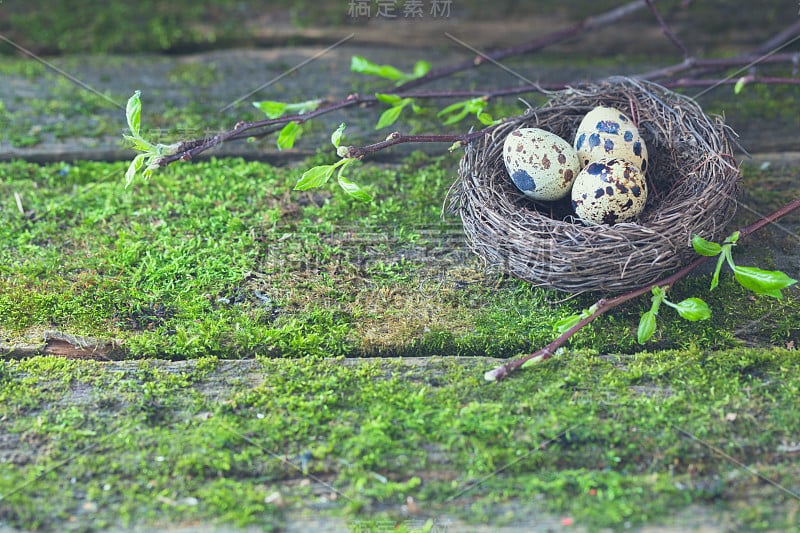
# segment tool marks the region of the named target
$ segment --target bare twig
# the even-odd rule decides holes
[[[556,350],[560,347],[577,332],[603,314],[626,302],[650,292],[653,286],[665,288],[672,285],[712,258],[708,256],[700,256],[691,263],[669,276],[651,285],[640,288],[610,299],[601,299],[595,304],[593,313],[582,319],[575,325],[552,342],[540,350],[508,362],[486,373],[485,378],[489,381],[500,381],[529,361],[536,362],[543,361],[553,356]],[[748,236],[783,217],[800,207],[800,198],[797,198],[771,214],[759,220],[740,230],[740,239]]]
[[[647,6],[654,16],[661,27],[663,32],[669,39],[681,52],[684,58],[685,59],[690,57],[690,53],[683,43],[666,23],[657,8],[655,7],[654,0],[646,0]]]
[[[440,78],[490,62],[494,63],[509,57],[530,53],[571,38],[588,31],[604,27],[629,15],[644,7],[648,7],[667,37],[682,51],[684,58],[680,63],[641,74],[635,77],[659,82],[668,87],[702,86],[709,89],[729,82],[725,80],[705,80],[697,77],[669,80],[679,74],[694,71],[707,72],[732,67],[746,68],[759,63],[791,62],[797,64],[797,54],[778,54],[777,51],[800,38],[800,22],[796,22],[757,48],[754,52],[733,58],[711,59],[700,59],[690,56],[687,49],[666,23],[656,8],[653,0],[635,0],[546,35],[519,45],[484,54],[480,52],[473,60],[432,70],[425,75],[384,92],[406,97],[421,98],[493,97],[565,88],[567,84],[529,84],[511,88],[480,91],[442,91],[412,92],[411,89]],[[278,130],[280,126],[292,122],[301,123],[330,112],[359,105],[374,105],[378,101],[374,95],[352,94],[337,102],[330,102],[311,112],[251,122],[238,122],[232,129],[207,138],[183,141],[174,154],[160,158],[157,163],[163,167],[177,160],[186,161],[215,146],[228,141],[250,137],[262,137]],[[753,83],[774,83],[797,84],[793,78],[756,78],[751,75]],[[447,142],[445,138],[426,141],[409,141],[410,137],[403,137],[399,141],[391,143],[375,143],[383,148],[404,142]]]
[[[609,24],[619,20],[643,8],[646,4],[646,0],[636,0],[605,12],[599,15],[591,16],[571,26],[557,30],[551,33],[516,46],[502,49],[486,54],[478,55],[471,60],[464,62],[431,70],[426,75],[406,83],[398,87],[397,91],[406,91],[410,89],[450,75],[480,66],[490,60],[496,62],[510,57],[527,54],[567,40],[589,31],[605,27]]]

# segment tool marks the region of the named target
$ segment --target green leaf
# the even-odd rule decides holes
[[[717,243],[709,241],[695,234],[693,235],[691,243],[696,253],[702,256],[712,257],[720,254],[722,250],[722,246]]]
[[[300,124],[296,122],[289,122],[281,129],[276,142],[279,150],[290,149],[294,146],[294,142],[301,132],[302,128]]]
[[[396,122],[400,115],[405,105],[399,105],[388,108],[381,115],[376,125],[375,129],[379,129],[390,126]]]
[[[707,304],[702,299],[691,297],[693,298],[688,298],[676,304],[668,301],[664,301],[667,305],[675,309],[681,317],[687,320],[692,321],[707,320],[711,315],[711,311]]]
[[[371,75],[376,76],[395,81],[405,79],[407,79],[409,76],[398,69],[390,65],[379,65],[371,62],[360,56],[353,56],[351,59],[351,71],[362,74]]]
[[[136,137],[124,134],[123,133],[123,137],[130,147],[138,151],[143,152],[152,152],[156,150],[156,146],[140,137]]]
[[[469,113],[469,112],[465,107],[461,112],[452,114],[448,118],[443,121],[443,125],[451,125],[456,123],[464,119]]]
[[[779,299],[782,298],[781,290],[798,282],[781,271],[769,271],[760,269],[755,267],[739,266],[735,266],[733,269],[735,277],[740,284],[756,293],[771,296]]]
[[[140,135],[140,126],[142,106],[140,98],[141,91],[137,90],[128,100],[126,108],[126,116],[129,129],[135,138]]]
[[[452,152],[461,147],[464,143],[461,142],[463,141],[455,141],[448,149],[448,151]]]
[[[714,290],[718,286],[721,269],[727,257],[730,255],[726,253],[722,253],[719,257],[717,262],[710,286],[710,290]]]
[[[306,170],[296,184],[294,190],[306,190],[319,187],[326,183],[331,177],[338,165],[322,165]]]
[[[381,102],[391,105],[395,105],[402,101],[403,98],[400,96],[395,94],[381,93],[375,93],[376,99]]]
[[[553,328],[559,335],[563,335],[565,333],[579,322],[583,317],[579,314],[574,314],[561,319],[554,324]]]
[[[309,100],[301,102],[293,103],[287,103],[285,109],[285,113],[289,113],[302,115],[310,111],[316,110],[322,102],[319,98],[314,100]]]
[[[739,231],[735,231],[730,235],[726,238],[723,244],[735,244],[737,243],[740,236],[740,232]]]
[[[429,72],[431,68],[431,64],[425,61],[419,61],[414,65],[413,74],[413,78],[419,78],[425,75]]]
[[[656,323],[655,314],[651,311],[647,311],[642,316],[639,323],[637,333],[637,339],[639,344],[644,344],[654,335],[656,328]]]
[[[134,178],[136,173],[142,168],[146,155],[144,154],[139,154],[134,157],[127,170],[125,175],[126,181],[126,188],[131,184]]]
[[[338,177],[338,182],[341,187],[347,194],[356,199],[362,201],[371,201],[373,198],[358,185],[342,175],[340,173]]]
[[[253,106],[259,109],[270,119],[275,119],[280,117],[286,111],[287,105],[286,103],[275,101],[259,101],[257,102],[253,102]]]
[[[489,113],[483,112],[479,112],[477,115],[478,120],[484,125],[489,126],[497,124],[500,122],[499,120],[495,121]]]
[[[338,148],[341,142],[346,125],[345,123],[341,123],[337,129],[332,133],[331,138],[331,142],[334,147]]]
[[[275,101],[264,101],[252,102],[253,106],[265,113],[269,119],[276,119],[288,113],[301,115],[309,111],[312,111],[318,108],[323,100],[308,100],[308,101],[293,103],[287,103]]]
[[[444,108],[437,113],[438,118],[449,115],[443,122],[444,126],[454,124],[464,119],[467,115],[472,114],[480,115],[486,105],[486,100],[481,97],[454,103]]]
[[[460,101],[462,102],[457,102],[449,105],[444,108],[437,113],[437,116],[440,117],[453,112],[456,110],[462,109],[468,104],[464,101]]]
[[[734,94],[737,95],[740,93],[744,86],[747,81],[747,77],[742,77],[737,80],[737,81],[734,86]]]

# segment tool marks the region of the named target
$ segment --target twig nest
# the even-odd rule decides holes
[[[694,234],[717,241],[735,213],[739,171],[731,149],[736,135],[719,117],[708,117],[694,101],[651,82],[617,77],[595,84],[578,86],[551,94],[549,102],[497,127],[489,134],[468,144],[459,167],[459,176],[449,195],[450,209],[460,214],[469,246],[490,265],[535,284],[573,293],[588,291],[621,292],[651,284],[687,262],[695,255],[690,243]],[[577,145],[576,132],[588,113],[599,106],[617,111],[631,122],[631,147],[635,130],[647,150],[642,160],[628,162],[633,166],[646,164],[641,174],[644,207],[632,221],[626,216],[586,225],[573,211],[574,193],[561,200],[541,201],[526,196],[513,182],[504,163],[503,145],[510,133],[521,128],[540,128]]]

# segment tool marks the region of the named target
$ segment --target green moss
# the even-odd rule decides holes
[[[3,363],[5,379],[0,380],[0,415],[9,421],[1,433],[7,443],[20,439],[34,444],[11,462],[0,480],[0,511],[8,523],[25,528],[50,528],[68,519],[89,529],[202,519],[235,525],[260,524],[268,530],[280,527],[288,509],[325,503],[316,512],[341,515],[354,524],[391,520],[403,522],[401,507],[411,497],[427,517],[456,516],[463,520],[499,523],[523,519],[535,510],[538,516],[568,516],[587,528],[632,526],[666,519],[690,504],[703,506],[703,513],[724,512],[736,529],[792,527],[788,500],[714,450],[720,450],[787,487],[798,474],[795,462],[775,447],[800,429],[792,405],[798,391],[798,361],[793,351],[738,349],[726,351],[682,350],[610,356],[573,352],[539,365],[498,386],[482,383],[481,373],[497,360],[434,358],[422,365],[401,360],[260,359],[256,362],[225,362],[212,358],[177,364],[160,361],[105,364],[44,358]]]
[[[170,167],[149,181],[123,189],[124,164],[86,163],[40,167],[23,163],[3,164],[0,186],[3,254],[0,263],[0,326],[7,338],[21,338],[44,329],[121,339],[131,356],[183,358],[214,354],[222,357],[326,355],[416,355],[432,353],[505,357],[544,345],[555,337],[551,324],[592,304],[597,297],[588,294],[557,305],[562,295],[484,273],[478,260],[467,252],[458,223],[439,218],[444,195],[452,180],[455,155],[437,159],[417,154],[401,167],[362,166],[351,177],[374,191],[376,202],[355,204],[334,186],[307,194],[290,191],[303,168],[278,168],[233,159]],[[749,327],[743,338],[784,345],[797,333],[796,289],[789,289],[786,299],[751,298],[725,273],[719,290],[709,294],[707,273],[676,285],[672,300],[701,295],[712,305],[712,321],[686,323],[665,307],[653,347],[662,349],[691,347],[718,349],[737,345],[736,328]],[[650,306],[647,298],[604,316],[570,343],[573,348],[632,353],[642,348],[634,341],[638,316]],[[752,317],[763,317],[772,329],[752,328]],[[13,193],[19,193],[26,216],[18,212]],[[735,253],[748,264],[746,244]],[[771,267],[762,255],[757,266]]]

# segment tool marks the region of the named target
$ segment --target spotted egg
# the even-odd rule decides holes
[[[504,141],[503,152],[505,166],[514,184],[526,195],[537,200],[556,200],[567,196],[580,169],[577,153],[569,143],[553,133],[537,128],[522,128],[511,132]]]
[[[643,173],[630,161],[613,158],[605,158],[590,163],[577,175],[571,194],[572,206],[578,218],[589,224],[613,224],[632,221],[643,211],[647,197],[647,184]]]
[[[623,113],[616,109],[599,105],[585,115],[576,131],[574,146],[579,156],[581,167],[585,167],[593,161],[603,158],[616,158],[628,160],[635,164],[642,173],[646,173],[648,162],[648,155],[647,148],[634,123]]]

